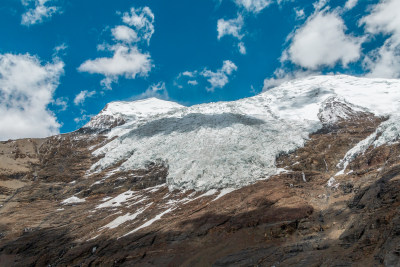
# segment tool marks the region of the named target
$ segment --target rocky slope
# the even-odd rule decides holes
[[[291,82],[254,97],[233,102],[213,103],[186,108],[175,103],[152,99],[138,102],[116,102],[110,104],[84,127],[76,132],[42,139],[25,139],[0,143],[0,266],[361,266],[400,266],[400,153],[398,117],[400,100],[400,81],[362,79],[345,76],[319,76]]]

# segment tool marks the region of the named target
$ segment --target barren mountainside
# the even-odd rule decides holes
[[[178,104],[153,98],[131,102],[111,102],[82,128],[74,132],[41,139],[25,139],[0,142],[0,266],[385,266],[400,266],[400,80],[358,78],[347,76],[316,76],[289,82],[253,97],[231,102],[221,102],[185,107]]]

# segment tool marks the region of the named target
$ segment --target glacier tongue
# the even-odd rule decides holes
[[[289,152],[303,146],[309,135],[323,126],[319,118],[324,116],[334,120],[351,115],[352,111],[368,111],[379,116],[399,113],[400,93],[400,82],[396,80],[370,79],[345,76],[317,76],[286,83],[254,97],[231,102],[220,102],[187,107],[170,104],[166,108],[154,113],[139,112],[136,108],[130,108],[130,113],[123,108],[117,108],[113,114],[129,113],[129,116],[122,115],[126,121],[124,125],[116,127],[109,133],[109,137],[118,136],[117,138],[95,151],[94,155],[105,155],[91,167],[91,172],[100,171],[123,161],[118,170],[130,170],[144,167],[148,162],[161,161],[170,166],[167,181],[170,189],[185,189],[206,190],[218,188],[236,188],[270,176],[280,171],[275,167],[275,159],[279,154]],[[336,108],[325,109],[326,113],[321,115],[321,108],[332,100],[343,103]],[[147,102],[154,106],[166,104],[153,100]],[[137,102],[125,102],[126,106],[135,107]],[[140,110],[153,110],[142,106]]]

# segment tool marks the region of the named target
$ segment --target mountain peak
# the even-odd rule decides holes
[[[101,110],[99,114],[91,118],[91,120],[84,126],[79,131],[92,132],[101,132],[108,131],[111,129],[129,122],[140,120],[148,117],[155,116],[185,107],[177,103],[152,97],[150,98],[132,101],[116,101],[108,103],[103,110]]]

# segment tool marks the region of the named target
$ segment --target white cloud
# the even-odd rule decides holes
[[[319,0],[313,3],[313,8],[314,6],[315,11],[319,11],[321,10],[325,7],[326,7],[330,0]]]
[[[142,8],[131,8],[130,13],[126,12],[122,15],[123,22],[135,28],[135,30],[124,25],[120,25],[113,28],[111,32],[116,43],[113,45],[104,44],[98,45],[98,49],[111,52],[113,53],[112,57],[102,57],[85,61],[79,66],[78,70],[82,72],[87,72],[93,74],[100,74],[106,76],[101,81],[101,85],[107,89],[111,89],[112,83],[117,82],[121,75],[128,79],[134,79],[138,76],[147,76],[153,66],[150,54],[142,51],[138,48],[138,42],[144,39],[148,45],[154,32],[154,15],[148,6]]]
[[[280,6],[281,6],[287,2],[294,2],[297,0],[277,0],[277,4]]]
[[[354,8],[358,3],[358,0],[347,0],[346,5],[345,3],[345,8],[346,10],[350,10]]]
[[[263,87],[263,91],[265,91],[272,88],[280,85],[285,82],[295,79],[297,79],[320,74],[320,72],[307,70],[308,71],[301,70],[289,72],[285,70],[282,68],[278,68],[274,73],[274,77],[270,78],[266,78],[264,81]]]
[[[61,11],[59,7],[50,5],[53,0],[22,0],[22,4],[26,7],[29,9],[22,15],[22,17],[21,24],[24,25],[28,26],[36,24],[41,23],[46,19],[50,18],[51,17],[55,14]]]
[[[382,1],[378,4],[374,6],[370,14],[365,17],[361,19],[360,23],[365,25],[367,31],[373,34],[385,33],[389,33],[397,35],[400,35],[400,16],[398,16],[398,12],[400,9],[400,2],[396,0],[385,0],[387,1]]]
[[[256,14],[260,12],[265,8],[270,5],[273,1],[269,0],[234,0],[237,6],[244,9],[249,12]]]
[[[242,28],[244,23],[242,15],[238,15],[238,17],[234,19],[227,20],[221,19],[219,19],[217,23],[218,39],[221,39],[223,36],[230,35],[240,40],[244,36],[241,34]]]
[[[295,9],[296,17],[297,20],[301,20],[305,18],[305,13],[304,9]]]
[[[190,85],[194,86],[198,85],[198,82],[195,80],[189,80],[187,83]]]
[[[137,75],[142,76],[147,76],[151,69],[152,65],[150,54],[139,51],[137,47],[129,47],[122,45],[117,45],[112,48],[114,53],[111,58],[104,57],[85,61],[78,69],[79,71],[86,72],[93,74],[101,74],[105,76],[101,83],[107,88],[111,90],[111,83],[118,81],[118,76],[123,76],[128,79],[135,79]]]
[[[242,15],[239,14],[237,18],[228,20],[220,19],[218,20],[217,25],[218,38],[219,40],[223,37],[228,35],[232,36],[238,40],[240,40],[245,36],[241,33],[244,25],[244,21]],[[240,41],[237,46],[239,51],[242,55],[246,54],[246,48],[243,42]]]
[[[328,66],[332,67],[339,62],[345,67],[351,62],[358,60],[361,55],[361,44],[364,38],[359,38],[349,35],[345,35],[346,27],[342,18],[335,12],[318,11],[318,12],[309,17],[305,24],[299,29],[295,31],[291,39],[291,43],[289,47],[284,53],[282,57],[282,61],[288,60],[302,67],[314,70],[324,66]]]
[[[74,104],[77,105],[82,105],[85,101],[87,98],[92,97],[96,94],[96,91],[92,91],[84,90],[77,94],[74,100]]]
[[[91,117],[95,116],[91,114],[90,115],[86,114],[82,114],[82,116],[80,117],[74,118],[74,122],[79,125],[82,125],[91,119]]]
[[[246,48],[243,42],[240,42],[238,45],[239,52],[243,55],[245,55],[247,52]]]
[[[68,48],[68,46],[64,43],[61,44],[57,46],[53,49],[53,58],[59,58],[61,56],[66,56],[67,53],[66,52]]]
[[[181,75],[189,77],[195,77],[193,76],[197,73],[194,72],[186,71],[182,73],[181,74]]]
[[[174,80],[174,85],[178,87],[178,88],[182,88],[184,87],[180,84],[179,80],[184,79],[186,80],[188,85],[194,86],[198,85],[198,81],[196,80],[198,76],[199,72],[197,71],[184,71],[177,76],[175,82]]]
[[[52,102],[53,104],[54,105],[60,107],[59,110],[60,111],[65,111],[68,107],[68,100],[70,100],[66,97],[60,97],[56,99]]]
[[[365,69],[367,69],[370,71],[366,76],[370,77],[389,78],[400,78],[400,43],[396,42],[391,38],[387,39],[383,46],[369,53],[363,61]]]
[[[233,0],[237,7],[239,8],[238,17],[230,20],[220,19],[218,20],[217,25],[218,39],[221,39],[223,36],[230,35],[239,40],[240,41],[243,39],[244,35],[242,32],[244,25],[244,20],[243,15],[249,15],[246,12],[256,16],[259,13],[271,4],[274,3],[278,4],[280,6],[286,2],[295,0]],[[243,55],[247,54],[246,48],[243,42],[239,42],[237,45],[239,53]]]
[[[385,41],[382,47],[380,47],[368,54],[364,61],[365,67],[370,70],[369,76],[387,78],[400,78],[400,16],[397,14],[400,9],[400,1],[396,0],[386,0],[379,3],[372,8],[371,13],[360,20],[360,24],[365,26],[365,31],[373,35],[383,34],[389,36]]]
[[[166,87],[165,82],[158,82],[160,83],[153,84],[150,86],[148,88],[145,92],[134,98],[137,99],[144,99],[154,97],[161,99],[169,99],[168,93]]]
[[[207,90],[212,92],[217,88],[223,88],[229,81],[229,77],[233,72],[237,70],[237,66],[231,61],[226,59],[223,63],[223,67],[215,72],[213,72],[207,69],[204,69],[201,73],[202,76],[209,79],[207,81],[210,83],[211,87],[208,87]]]
[[[197,77],[199,72],[197,71],[186,71],[179,73],[174,82],[174,85],[181,89],[183,88],[183,86],[180,81],[181,80],[183,79],[186,80],[187,84],[192,85],[196,85],[198,84],[197,80],[195,80]]]
[[[142,38],[147,41],[148,45],[149,43],[151,38],[154,33],[154,15],[150,8],[149,7],[137,8],[132,7],[129,12],[125,12],[123,15],[122,19],[124,23],[135,28],[137,33],[139,33],[140,38]]]
[[[48,105],[53,102],[53,95],[55,90],[59,84],[59,79],[63,72],[64,63],[60,61],[50,63],[42,64],[38,58],[27,54],[23,55],[5,54],[0,54],[0,140],[12,139],[28,137],[43,137],[59,133],[59,124],[54,114],[48,109]]]
[[[195,86],[199,84],[199,80],[203,83],[204,78],[210,83],[210,87],[205,88],[207,91],[212,92],[217,88],[223,88],[229,81],[229,76],[233,74],[233,72],[237,70],[237,66],[233,62],[229,60],[225,60],[221,68],[214,72],[206,68],[201,71],[195,70],[197,71],[186,71],[179,74],[176,79],[174,83],[178,88],[183,88],[181,80],[184,79],[184,82],[191,86]]]
[[[112,32],[113,37],[118,41],[122,41],[127,43],[131,43],[135,42],[139,40],[136,32],[131,28],[124,25],[121,25],[117,26],[111,30]]]

